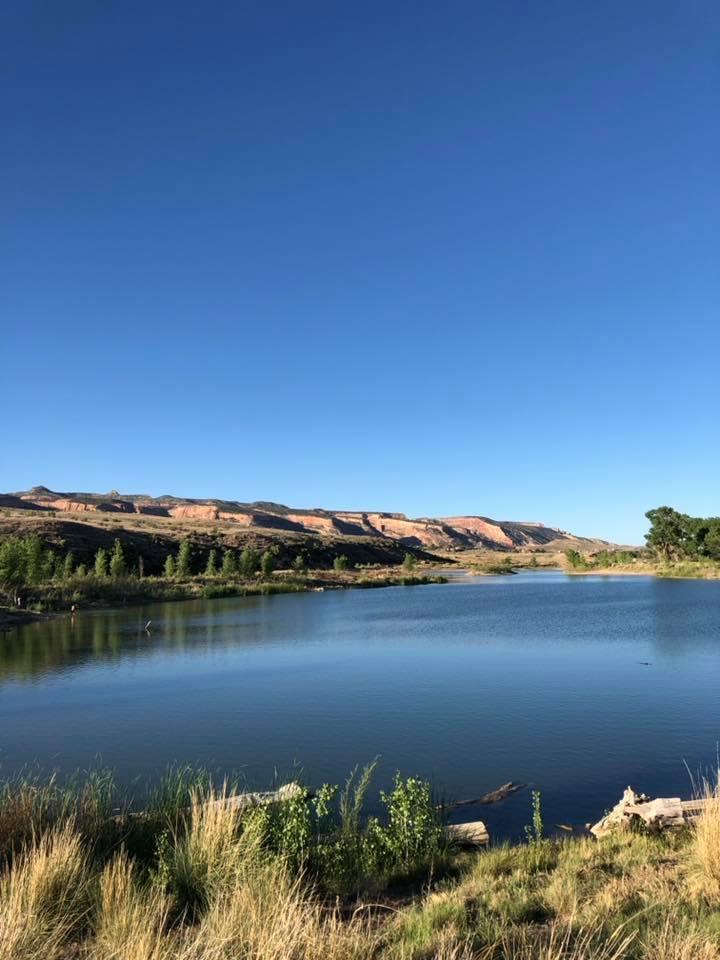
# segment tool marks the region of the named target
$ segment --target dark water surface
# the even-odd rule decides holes
[[[578,823],[598,818],[628,784],[655,795],[689,794],[689,772],[715,763],[720,732],[720,582],[566,576],[558,573],[534,572],[510,577],[468,579],[443,585],[175,603],[90,613],[29,625],[0,635],[0,775],[37,761],[43,768],[68,772],[103,761],[125,782],[158,774],[172,761],[243,771],[249,783],[262,788],[300,762],[309,783],[343,780],[351,766],[381,756],[378,785],[385,786],[396,768],[431,778],[439,791],[457,799],[476,796],[508,780],[526,781],[542,791],[546,821]],[[463,811],[466,820],[481,816],[495,833],[516,833],[530,818],[530,796],[524,791],[500,806]]]

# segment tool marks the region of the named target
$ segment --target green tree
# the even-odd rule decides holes
[[[63,569],[62,573],[63,579],[68,579],[72,577],[74,570],[74,558],[71,550],[65,556],[63,563]]]
[[[46,563],[47,557],[42,545],[42,542],[37,534],[32,534],[24,539],[24,547],[26,559],[25,574],[26,582],[30,584],[37,584],[46,579],[47,573]]]
[[[667,561],[674,556],[684,556],[689,533],[690,519],[687,515],[681,514],[666,505],[661,507],[649,510],[645,515],[651,525],[646,537],[647,545]]]
[[[127,575],[127,566],[121,541],[119,539],[115,539],[113,552],[110,561],[110,573],[113,579],[118,579]]]
[[[297,573],[303,573],[306,568],[306,561],[304,556],[301,552],[295,556],[292,565],[293,570]]]
[[[261,571],[264,577],[271,576],[275,567],[275,554],[273,550],[268,549],[262,554],[261,563]]]
[[[189,577],[192,575],[191,564],[191,546],[189,540],[183,540],[180,545],[177,560],[177,574],[181,577]]]
[[[0,585],[6,590],[10,591],[15,599],[20,588],[26,583],[27,557],[23,542],[18,537],[12,537],[4,540],[0,544]]]
[[[75,572],[75,576],[79,578],[83,578],[87,576],[88,572],[86,565],[81,563],[77,568]]]
[[[250,579],[260,570],[260,556],[257,550],[251,547],[245,547],[242,551],[240,557],[240,572],[243,578]]]
[[[226,579],[232,579],[237,577],[238,573],[238,568],[236,552],[233,550],[228,548],[223,552],[222,571],[222,576]]]
[[[720,560],[720,521],[716,521],[709,528],[704,540],[704,546],[705,554],[712,559],[716,560]]]
[[[568,564],[572,569],[579,569],[586,565],[583,557],[580,552],[574,549],[569,549],[564,553]]]
[[[109,558],[107,550],[101,547],[97,551],[95,555],[94,568],[95,576],[99,578],[107,578],[109,575]]]
[[[208,577],[216,576],[218,571],[217,560],[217,552],[215,548],[212,548],[209,552],[205,573]]]
[[[406,551],[402,565],[404,570],[409,571],[414,571],[417,562],[415,556]]]
[[[349,561],[346,555],[339,555],[334,558],[333,564],[334,570],[340,572],[347,570],[349,566]]]
[[[172,554],[168,554],[165,561],[164,568],[164,574],[166,578],[174,578],[176,573],[176,566],[175,559]]]

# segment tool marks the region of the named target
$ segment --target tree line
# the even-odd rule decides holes
[[[91,577],[101,581],[118,580],[129,577],[143,578],[145,573],[143,556],[138,556],[134,563],[130,562],[120,539],[115,539],[112,549],[101,547],[96,551],[90,565],[77,562],[71,550],[63,552],[46,547],[40,537],[35,533],[24,536],[11,536],[0,540],[0,589],[17,597],[20,590],[41,585]],[[266,578],[271,577],[277,565],[278,551],[276,547],[270,547],[262,552],[252,546],[247,546],[241,550],[211,548],[204,563],[193,551],[193,546],[189,540],[183,540],[176,551],[167,554],[163,567],[164,578],[185,579],[196,576],[215,577],[227,580],[253,579],[260,574]],[[307,557],[300,551],[293,559],[291,566],[294,573],[303,574],[307,568]],[[351,561],[345,554],[334,557],[333,566],[336,571],[342,572],[354,568]],[[416,558],[407,552],[402,565],[409,572],[415,568]]]
[[[662,506],[648,511],[645,515],[650,522],[650,528],[646,536],[646,541],[649,548],[667,562],[674,559],[705,559],[720,560],[720,517],[694,517],[679,512],[668,506]]]

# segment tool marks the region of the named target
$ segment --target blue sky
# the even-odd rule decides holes
[[[692,513],[720,513],[719,373],[720,127],[720,11],[715,3],[366,2],[40,2],[8,0],[0,13],[3,146],[0,186],[0,403],[0,490],[32,486],[275,500],[295,505],[400,510],[412,515],[479,513],[501,519],[540,520],[585,534],[637,542],[645,531],[644,510],[666,502]]]

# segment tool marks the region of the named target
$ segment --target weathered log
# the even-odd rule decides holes
[[[511,781],[502,785],[498,788],[477,798],[457,801],[450,804],[444,805],[444,809],[454,809],[467,806],[484,805],[491,805],[502,801],[512,794],[528,787],[525,783],[516,784]]]
[[[467,823],[453,824],[448,825],[446,829],[449,838],[460,846],[467,847],[472,847],[485,846],[489,845],[490,839],[489,833],[485,825],[481,820]]]
[[[282,802],[298,798],[310,796],[309,792],[298,783],[291,782],[274,791],[252,792],[222,797],[207,802],[208,805],[224,806],[228,808],[242,811],[248,808]]]
[[[595,836],[600,837],[619,829],[627,829],[634,818],[638,818],[644,822],[650,830],[658,831],[670,828],[676,828],[695,822],[702,817],[706,809],[714,804],[720,809],[720,802],[712,798],[705,799],[701,798],[683,801],[678,797],[651,799],[645,795],[636,793],[628,786],[620,801],[611,812],[590,828]]]

